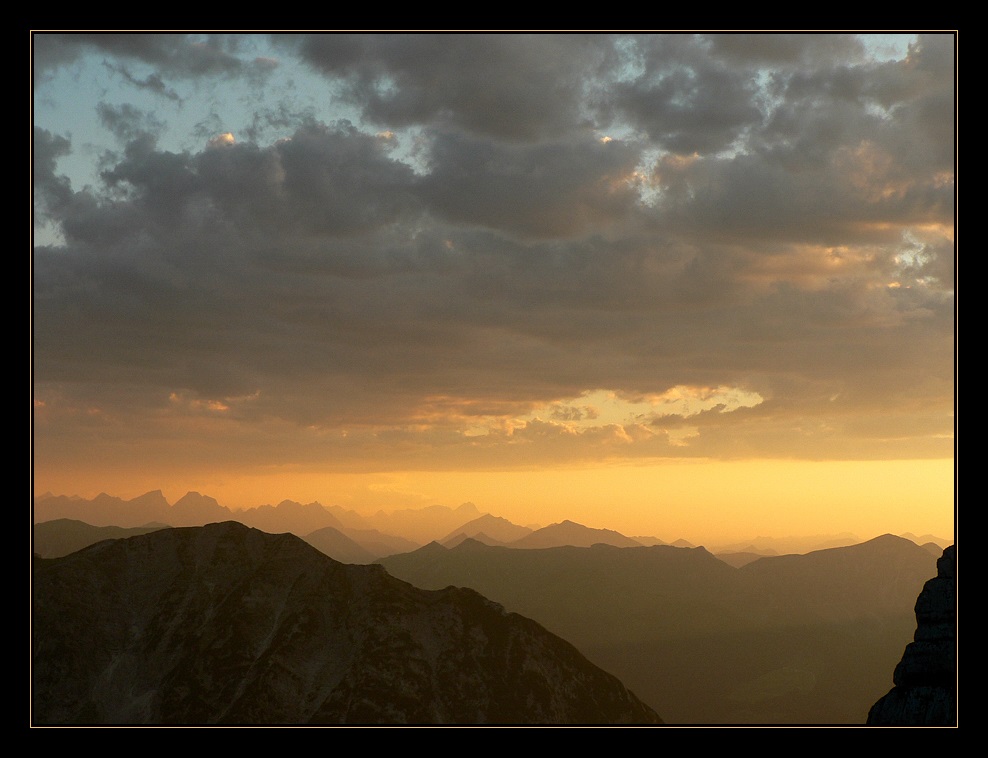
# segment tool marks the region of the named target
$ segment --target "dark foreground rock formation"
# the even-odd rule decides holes
[[[101,543],[59,559],[36,559],[33,578],[33,724],[658,724],[663,722],[616,678],[591,664],[572,646],[533,621],[510,612],[469,589],[421,590],[392,577],[380,566],[345,565],[332,560],[291,534],[272,535],[232,522],[169,530]]]
[[[937,562],[938,575],[926,583],[915,605],[917,627],[913,641],[907,647],[893,674],[894,687],[871,708],[867,721],[868,725],[887,726],[955,726],[957,719],[956,701],[957,681],[956,656],[956,553],[953,545],[946,548]]]

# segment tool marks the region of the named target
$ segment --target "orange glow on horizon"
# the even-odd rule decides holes
[[[481,472],[437,472],[419,471],[367,474],[328,474],[282,469],[250,476],[215,474],[183,479],[182,483],[154,482],[139,472],[114,477],[116,482],[84,481],[84,476],[47,476],[36,479],[36,491],[91,498],[103,491],[126,500],[159,488],[172,503],[189,491],[199,491],[233,510],[289,500],[337,505],[363,514],[436,505],[455,506],[472,501],[478,509],[523,525],[546,525],[568,519],[590,527],[613,529],[629,536],[653,536],[668,542],[681,538],[696,544],[726,543],[758,536],[782,537],[850,532],[862,539],[907,532],[952,538],[955,530],[954,461],[942,460],[830,462],[776,461],[722,462],[676,461],[523,471]]]

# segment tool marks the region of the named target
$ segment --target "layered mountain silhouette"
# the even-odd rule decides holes
[[[422,590],[388,575],[381,566],[341,565],[292,534],[272,535],[233,521],[198,527],[165,529],[125,539],[104,541],[58,559],[35,558],[33,577],[32,718],[35,725],[93,724],[659,724],[660,718],[613,676],[588,661],[578,650],[534,621],[509,611],[470,589]]]
[[[941,551],[953,544],[952,541],[948,540],[928,534],[917,536],[909,532],[899,535],[904,538],[908,539],[920,545],[934,544]]]
[[[805,536],[773,537],[760,536],[741,542],[717,545],[714,550],[717,554],[748,553],[753,553],[766,556],[789,554],[801,554],[830,548],[850,546],[862,542],[860,538],[853,534],[846,532],[834,535],[809,535]]]
[[[736,568],[738,568],[766,556],[756,552],[717,552],[717,557],[724,562]]]
[[[380,559],[391,574],[424,588],[468,586],[574,643],[591,660],[616,675],[672,724],[864,724],[870,706],[888,689],[888,675],[915,627],[912,608],[923,585],[935,572],[935,557],[908,539],[887,535],[861,544],[798,555],[763,557],[735,569],[703,548],[663,546],[619,548],[607,545],[519,550],[467,539],[451,550],[435,543],[411,553]]]
[[[521,526],[490,514],[481,514],[471,502],[455,508],[441,506],[376,513],[368,518],[340,507],[315,503],[302,504],[291,500],[233,511],[210,497],[191,491],[171,506],[160,491],[153,491],[128,501],[102,493],[92,500],[44,493],[33,500],[33,520],[36,524],[68,518],[96,526],[139,527],[155,523],[170,526],[198,526],[231,519],[271,533],[289,532],[304,538],[327,527],[342,533],[376,559],[416,549],[433,540],[450,547],[470,537],[491,545],[507,545],[519,548],[538,548],[568,545],[587,546],[600,543],[618,546],[661,545],[690,548],[697,546],[682,538],[669,543],[653,536],[628,537],[610,529],[593,529],[567,520],[547,527]],[[712,545],[709,551],[736,567],[764,556],[805,552],[860,543],[859,538],[846,534],[780,538],[761,537],[733,545]],[[924,546],[936,557],[950,541],[926,535],[919,537],[901,535]],[[315,539],[327,549],[333,548],[334,541]],[[332,557],[347,562],[350,555],[328,553]]]
[[[277,505],[266,505],[235,511],[219,504],[214,498],[191,491],[171,506],[159,490],[128,501],[102,493],[92,500],[46,494],[34,499],[34,520],[36,524],[69,519],[96,526],[134,528],[154,523],[170,526],[200,526],[230,519],[270,533],[291,533],[309,540],[330,556],[343,562],[368,563],[380,557],[416,549],[424,543],[376,529],[356,513],[337,507],[328,507],[318,503],[303,504],[286,499]],[[410,522],[434,537],[444,532],[450,523],[461,524],[477,515],[471,503],[456,509],[435,506],[416,519],[401,510],[389,521],[387,514],[379,513],[372,519],[377,523],[399,527]],[[347,539],[329,539],[329,533],[317,534],[323,529],[333,529]],[[355,543],[360,549],[356,551],[351,543]]]
[[[418,548],[419,544],[403,537],[384,533],[374,529],[348,527],[344,529],[345,535],[356,542],[376,559],[394,554],[408,552]],[[342,562],[348,562],[342,556],[338,556],[320,547],[321,550],[331,557]],[[311,533],[303,537],[308,541],[316,533]]]
[[[511,542],[510,547],[531,549],[566,546],[589,547],[596,544],[604,544],[619,547],[641,547],[640,543],[615,531],[607,529],[594,529],[568,520],[544,527]]]
[[[868,715],[867,724],[875,726],[955,726],[957,722],[956,548],[948,545],[937,562],[937,576],[927,581],[915,604],[916,628],[912,642],[908,644],[893,673],[894,687],[873,705]]]
[[[888,687],[888,677],[917,626],[912,605],[942,552],[938,538],[889,535],[863,543],[843,545],[853,534],[770,541],[763,537],[737,544],[739,552],[707,551],[681,539],[667,545],[656,537],[633,537],[566,521],[543,528],[523,527],[479,511],[471,504],[383,513],[367,518],[342,508],[292,502],[231,512],[207,496],[191,492],[171,507],[159,491],[126,501],[103,494],[92,500],[46,494],[35,499],[34,553],[55,558],[101,541],[163,528],[169,521],[198,521],[218,514],[222,520],[262,523],[269,530],[295,534],[320,552],[346,564],[363,565],[378,561],[399,577],[431,591],[453,586],[469,587],[542,625],[575,645],[594,663],[615,674],[672,724],[765,723],[856,724]],[[425,545],[374,526],[411,527],[418,536],[433,534],[438,541]],[[774,555],[775,549],[812,544],[842,545],[800,554]],[[64,514],[90,517],[102,525],[90,525]],[[107,520],[133,527],[109,526]]]
[[[533,530],[527,527],[518,525],[506,519],[489,514],[485,514],[479,517],[459,526],[443,538],[438,540],[441,544],[448,545],[452,540],[458,542],[467,537],[479,538],[483,537],[482,541],[488,544],[502,544],[515,542],[531,534]]]
[[[123,500],[103,493],[91,500],[53,496],[39,498],[34,501],[35,522],[67,517],[74,518],[96,525],[139,526],[150,521],[176,526],[198,526],[225,520],[234,520],[271,533],[291,532],[300,535],[328,526],[343,530],[349,528],[326,507],[318,503],[303,504],[286,499],[277,505],[265,505],[235,511],[221,505],[213,498],[194,491],[187,493],[171,506],[160,491],[154,491],[130,500]],[[352,514],[353,518],[359,520],[359,516]]]
[[[304,541],[326,555],[331,556],[339,562],[351,564],[366,564],[373,563],[377,556],[334,527],[324,527],[308,534],[303,537]]]
[[[367,526],[387,533],[397,534],[418,543],[420,546],[431,541],[437,540],[483,515],[474,504],[467,502],[453,509],[437,505],[416,509],[402,509],[388,513],[381,511],[365,519]]]
[[[665,545],[670,544],[665,541],[653,536],[632,536],[631,538],[640,545],[647,546]],[[692,545],[684,545],[688,547],[695,547]]]

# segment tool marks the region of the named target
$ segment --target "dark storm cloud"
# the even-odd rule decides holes
[[[432,137],[428,163],[429,171],[423,182],[423,191],[438,214],[454,222],[479,225],[531,236],[565,237],[580,234],[590,228],[601,230],[631,212],[637,199],[636,191],[628,181],[640,154],[635,146],[616,141],[604,143],[591,138],[570,142],[556,142],[534,146],[505,145],[448,134],[437,134]]]
[[[221,257],[224,249],[240,247],[246,255],[266,250],[291,256],[295,247],[283,244],[286,239],[302,243],[298,254],[306,257],[312,245],[319,246],[318,239],[360,234],[397,220],[402,214],[415,210],[414,175],[409,166],[389,158],[381,141],[344,123],[333,126],[314,124],[302,125],[292,136],[264,149],[254,144],[220,144],[195,154],[159,150],[154,135],[142,132],[127,144],[117,162],[102,172],[102,180],[117,202],[105,204],[103,214],[81,217],[67,216],[63,221],[70,239],[91,243],[110,218],[117,219],[126,213],[133,225],[131,236],[149,238],[181,257],[182,246],[206,239],[218,246],[214,255]],[[133,133],[140,125],[129,110],[104,108],[103,115],[120,134]],[[185,261],[194,268],[208,264],[209,256],[204,260],[197,257]]]
[[[341,81],[346,98],[362,109],[365,118],[376,123],[393,127],[422,124],[461,128],[475,133],[514,140],[546,137],[587,128],[583,102],[584,91],[594,83],[593,77],[614,61],[607,35],[530,34],[313,34],[300,38],[281,38],[282,43],[297,45],[300,55],[317,70]]]
[[[309,378],[313,372],[362,370],[360,360],[339,360],[339,353],[374,349],[374,345],[414,335],[414,329],[398,329],[385,314],[401,313],[400,301],[388,298],[387,287],[353,289],[334,278],[435,267],[436,240],[411,246],[409,232],[395,237],[388,229],[409,205],[410,169],[387,158],[379,140],[350,128],[313,125],[300,128],[291,138],[264,149],[249,144],[212,147],[197,154],[162,152],[147,134],[128,144],[120,161],[102,174],[110,193],[102,198],[70,191],[51,176],[55,159],[68,145],[42,132],[39,160],[47,177],[41,188],[53,183],[62,192],[60,220],[67,244],[62,248],[39,248],[35,254],[37,375],[40,380],[62,379],[81,363],[105,374],[106,387],[128,380],[145,382],[166,398],[168,387],[191,387],[207,396],[242,393],[250,379],[266,372]],[[154,340],[141,339],[139,334],[155,334]],[[223,377],[237,377],[228,387]]]
[[[841,63],[777,75],[772,85],[779,100],[759,137],[762,151],[796,166],[812,165],[828,158],[841,146],[853,147],[865,141],[881,146],[907,174],[922,171],[952,171],[954,158],[953,39],[950,35],[934,35],[921,38],[904,60],[851,66]]]
[[[34,129],[36,209],[56,220],[66,244],[38,247],[34,259],[35,377],[56,414],[82,429],[124,429],[146,411],[156,423],[210,424],[217,440],[272,433],[285,460],[322,455],[348,461],[398,443],[394,460],[426,462],[440,448],[473,465],[510,447],[501,463],[521,462],[536,445],[561,460],[596,446],[616,455],[879,455],[878,418],[894,412],[897,430],[940,430],[950,401],[953,304],[952,61],[945,38],[922,39],[906,61],[868,62],[853,38],[704,39],[686,35],[635,37],[540,35],[317,35],[281,40],[337,83],[375,126],[320,122],[305,108],[257,106],[249,128],[193,151],[164,150],[157,115],[129,105],[99,105],[102,122],[123,144],[120,154],[106,154],[101,187],[75,191],[58,169],[71,144],[53,131]],[[576,432],[566,424],[593,416],[576,401],[548,421],[496,427],[556,399],[570,401],[595,388],[647,395],[681,385],[743,387],[767,399],[755,408],[663,420],[644,432],[609,426]],[[180,40],[58,41],[176,70]],[[213,43],[216,60],[189,62],[184,71],[222,72],[237,49],[229,41]],[[421,148],[410,158],[408,136],[373,133],[415,124]],[[492,423],[498,431],[468,440],[463,425]],[[665,431],[694,426],[702,433],[675,444]],[[602,140],[605,125],[637,136]],[[258,135],[277,129],[282,138],[264,143]],[[68,60],[53,43],[49,60]]]
[[[659,147],[681,154],[714,153],[728,148],[749,129],[757,126],[763,116],[755,100],[758,93],[753,69],[734,66],[709,55],[701,41],[690,35],[652,35],[635,38],[630,56],[639,72],[632,78],[616,83],[609,92],[614,109]]]
[[[904,226],[938,224],[946,228],[953,223],[953,140],[952,69],[942,50],[951,38],[921,39],[906,60],[850,66],[840,63],[774,75],[772,109],[763,126],[747,136],[748,150],[733,156],[681,158],[666,155],[656,163],[654,177],[659,193],[656,219],[661,229],[682,226],[695,239],[803,241],[826,245],[895,243]],[[941,255],[937,264],[942,278],[945,264]]]
[[[953,185],[935,173],[918,174],[902,171],[895,156],[871,143],[837,148],[825,164],[796,171],[784,163],[748,155],[730,160],[704,160],[679,169],[659,165],[658,180],[665,192],[659,216],[660,224],[678,226],[700,237],[741,240],[783,240],[834,245],[875,240],[890,233],[889,224],[951,224],[953,212]]]
[[[852,34],[821,34],[777,33],[743,34],[704,34],[699,36],[712,54],[726,59],[735,64],[751,65],[786,66],[829,64],[834,61],[849,62],[859,62],[865,57],[865,48],[860,39]]]

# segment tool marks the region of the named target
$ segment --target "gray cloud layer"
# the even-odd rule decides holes
[[[539,455],[555,461],[597,455],[875,457],[950,456],[952,448],[954,288],[954,38],[947,34],[921,38],[904,61],[874,62],[856,38],[836,35],[396,35],[277,35],[274,48],[324,76],[325,95],[357,108],[364,121],[321,122],[308,113],[281,112],[282,140],[213,145],[174,153],[159,147],[160,119],[131,105],[92,104],[122,149],[103,155],[102,186],[80,189],[59,173],[59,161],[75,148],[66,135],[34,127],[35,213],[56,223],[65,244],[34,249],[34,370],[39,448],[56,459],[80,444],[117,449],[138,431],[164,455],[202,460],[387,465],[521,465]],[[237,77],[250,87],[258,67],[235,36],[199,41],[183,35],[43,35],[34,48],[37,83],[94,50],[115,66],[151,65],[163,91],[190,77]],[[637,395],[662,392],[679,385],[741,387],[765,399],[759,406],[619,429],[603,425],[575,431],[561,418],[503,426],[545,404],[599,388]],[[199,437],[195,450],[179,450],[167,440],[193,430]],[[694,426],[688,445],[674,443],[667,432]],[[473,424],[491,428],[487,435],[466,436]]]

